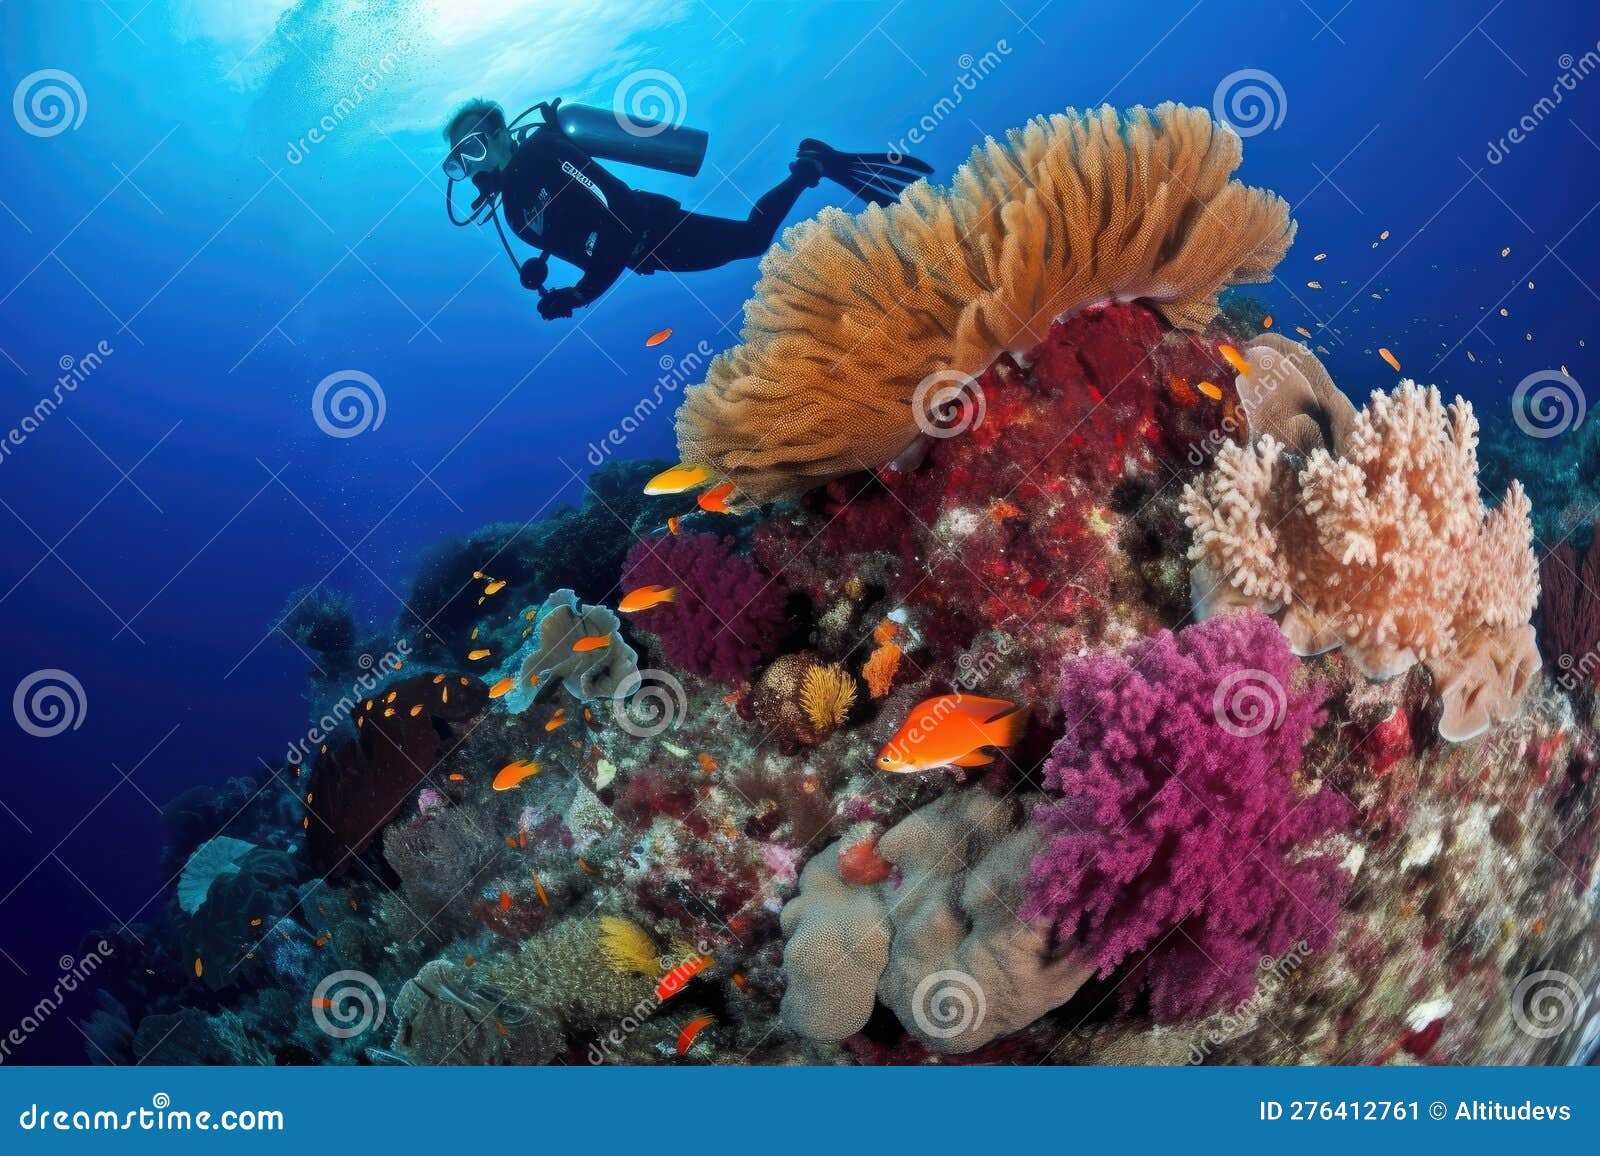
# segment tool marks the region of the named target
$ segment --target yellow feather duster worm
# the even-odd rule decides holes
[[[600,955],[608,967],[615,972],[658,976],[661,972],[659,956],[654,942],[647,932],[629,920],[613,916],[600,917],[598,943]]]
[[[1111,108],[1041,117],[975,150],[947,188],[917,182],[889,207],[872,206],[856,217],[834,208],[791,228],[763,260],[754,296],[746,305],[741,344],[713,359],[705,382],[688,390],[676,422],[680,457],[734,482],[744,503],[791,496],[824,481],[891,462],[930,428],[953,383],[971,382],[1003,351],[1026,353],[1043,339],[1053,321],[1100,302],[1145,299],[1175,326],[1200,329],[1218,313],[1217,292],[1231,284],[1266,281],[1292,241],[1294,229],[1284,200],[1230,179],[1241,158],[1240,138],[1201,109],[1165,104],[1151,111],[1139,107],[1121,116]]]
[[[817,665],[808,670],[802,683],[801,698],[803,708],[810,723],[820,732],[830,731],[843,723],[855,701],[856,695],[855,680],[848,672],[835,665]]]

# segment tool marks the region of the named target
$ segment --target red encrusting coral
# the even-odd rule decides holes
[[[1294,688],[1295,661],[1275,624],[1260,614],[1222,616],[1174,635],[1164,632],[1118,653],[1067,661],[1060,693],[1068,727],[1045,768],[1046,786],[1064,797],[1040,809],[1038,819],[1053,838],[1030,869],[1023,916],[1051,919],[1061,937],[1078,942],[1104,976],[1133,963],[1120,988],[1126,1005],[1147,988],[1154,1017],[1165,1022],[1198,1015],[1250,996],[1259,959],[1327,946],[1349,883],[1336,858],[1303,852],[1306,843],[1346,827],[1351,808],[1328,788],[1306,795],[1296,781],[1304,745],[1321,718],[1322,688]]]
[[[666,658],[689,672],[721,682],[744,682],[758,665],[774,654],[786,630],[787,589],[749,558],[734,551],[732,540],[710,533],[654,536],[637,541],[628,553],[621,572],[624,591],[655,585],[678,588],[675,600],[657,605],[634,616],[638,627],[658,637]]]
[[[1003,355],[976,381],[983,419],[958,436],[933,440],[922,466],[907,473],[889,469],[838,480],[808,496],[800,515],[768,519],[754,533],[754,554],[770,571],[783,573],[821,605],[833,592],[840,574],[860,569],[854,559],[887,554],[894,563],[883,567],[890,602],[914,608],[921,637],[938,659],[953,658],[982,631],[1006,623],[1019,624],[1035,639],[1068,624],[1095,641],[1110,599],[1117,598],[1112,571],[1123,484],[1140,478],[1152,494],[1171,476],[1158,461],[1201,463],[1198,447],[1219,437],[1226,404],[1206,398],[1192,405],[1156,385],[1171,376],[1220,382],[1231,398],[1232,374],[1216,348],[1225,335],[1198,336],[1170,331],[1143,305],[1127,304],[1088,311],[1054,326],[1026,369]]]

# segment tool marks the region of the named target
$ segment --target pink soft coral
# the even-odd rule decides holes
[[[656,606],[634,616],[640,628],[656,635],[667,658],[691,673],[727,683],[747,680],[755,667],[775,653],[786,627],[787,589],[747,557],[734,552],[732,542],[709,532],[642,539],[631,548],[623,565],[622,586],[625,591],[653,585],[677,587],[676,600]]]
[[[1328,945],[1349,880],[1331,855],[1298,855],[1300,845],[1345,827],[1350,807],[1328,788],[1304,795],[1295,785],[1303,745],[1320,719],[1321,689],[1293,689],[1294,659],[1273,621],[1254,613],[1233,615],[1142,641],[1121,654],[1069,660],[1063,671],[1062,700],[1068,728],[1046,766],[1046,785],[1065,797],[1039,811],[1039,821],[1053,838],[1030,868],[1023,917],[1051,919],[1062,936],[1077,940],[1104,976],[1132,961],[1119,990],[1128,1004],[1146,987],[1157,1020],[1192,1017],[1250,997],[1259,958]]]

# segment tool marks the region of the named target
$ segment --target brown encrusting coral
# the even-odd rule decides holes
[[[1298,654],[1315,655],[1342,645],[1365,676],[1385,680],[1423,662],[1433,674],[1443,711],[1438,733],[1452,741],[1467,739],[1512,716],[1539,662],[1530,618],[1540,590],[1527,497],[1515,481],[1497,508],[1487,511],[1478,493],[1477,421],[1464,400],[1445,407],[1437,391],[1406,380],[1391,395],[1378,392],[1352,422],[1336,457],[1320,447],[1301,459],[1267,434],[1252,445],[1223,444],[1212,471],[1186,488],[1182,504],[1194,536],[1192,589],[1201,616],[1242,603],[1274,613]]]
[[[1201,109],[1165,104],[1120,115],[1110,107],[1039,118],[975,150],[947,189],[919,182],[896,204],[851,216],[834,208],[789,230],[764,260],[755,295],[746,306],[742,343],[713,360],[706,382],[689,390],[676,422],[681,456],[735,482],[745,502],[792,495],[830,479],[889,464],[941,417],[932,411],[1004,352],[1023,354],[1041,342],[1054,321],[1099,303],[1145,299],[1176,327],[1201,328],[1217,316],[1217,292],[1229,285],[1267,280],[1293,239],[1294,228],[1282,198],[1230,179],[1241,158],[1241,140]]]

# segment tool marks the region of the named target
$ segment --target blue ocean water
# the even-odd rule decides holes
[[[1182,101],[1220,110],[1247,135],[1242,178],[1289,198],[1301,232],[1275,283],[1254,290],[1284,329],[1303,324],[1326,346],[1333,377],[1355,396],[1394,380],[1375,350],[1388,347],[1411,374],[1502,414],[1526,374],[1559,367],[1589,382],[1600,248],[1600,81],[1583,64],[1600,39],[1592,5],[1559,3],[1212,0],[1107,4],[613,2],[456,4],[420,0],[14,1],[0,10],[12,119],[0,121],[0,431],[10,432],[0,459],[0,689],[8,695],[38,670],[64,670],[82,687],[74,726],[49,738],[0,725],[0,1031],[32,1007],[91,928],[139,921],[162,893],[159,806],[189,787],[252,771],[304,733],[306,660],[273,627],[290,591],[313,583],[350,594],[369,624],[408,623],[403,599],[423,547],[495,520],[527,521],[581,495],[608,437],[669,372],[661,358],[733,344],[756,261],[698,274],[631,277],[574,321],[542,322],[490,231],[451,229],[444,216],[441,122],[463,98],[493,97],[513,112],[548,96],[607,107],[643,71],[665,74],[671,113],[712,134],[706,166],[695,180],[617,167],[618,175],[704,212],[742,217],[810,135],[849,149],[910,149],[946,177],[982,137],[1059,107]],[[351,369],[378,383],[383,418],[358,436],[330,437],[313,416],[317,383]],[[21,1062],[79,1058],[83,994],[14,1055]],[[611,451],[625,457],[673,456],[670,399]],[[827,183],[802,197],[793,220],[845,198]],[[1266,106],[1226,101],[1255,84]],[[671,327],[669,342],[646,349],[646,335]],[[31,99],[53,85],[66,103]]]

